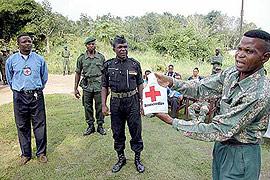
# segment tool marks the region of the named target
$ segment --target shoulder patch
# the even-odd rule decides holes
[[[140,66],[140,62],[136,60],[133,58],[128,58],[132,61],[133,61],[134,66],[135,64],[139,64]]]

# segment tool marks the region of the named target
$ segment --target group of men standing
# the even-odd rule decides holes
[[[227,69],[221,73],[211,76],[203,81],[187,82],[156,73],[159,84],[163,86],[170,87],[195,98],[222,96],[220,104],[221,112],[213,118],[213,122],[209,124],[189,122],[170,117],[166,114],[155,114],[159,118],[191,138],[207,141],[216,141],[213,153],[213,179],[259,179],[261,161],[260,146],[263,134],[267,127],[270,116],[270,109],[269,80],[265,77],[263,65],[270,57],[270,34],[261,30],[254,30],[245,33],[241,41],[235,56],[235,66]],[[104,116],[111,114],[111,125],[114,141],[114,148],[118,156],[118,162],[112,166],[112,172],[118,172],[126,164],[125,149],[125,124],[127,123],[131,137],[130,145],[135,154],[134,164],[138,172],[144,172],[144,168],[140,158],[143,148],[141,115],[142,109],[142,99],[143,81],[140,63],[132,58],[128,57],[128,44],[125,38],[117,35],[112,42],[112,47],[116,57],[106,61],[103,55],[96,50],[96,39],[92,37],[87,38],[85,42],[86,51],[79,56],[77,60],[75,74],[74,94],[77,99],[81,97],[78,86],[82,87],[83,91],[82,100],[85,111],[85,118],[88,126],[83,135],[89,135],[95,132],[93,110],[93,99],[95,103],[96,119],[98,124],[97,132],[104,136],[106,132],[103,127]],[[17,39],[19,51],[8,58],[6,65],[6,73],[7,81],[13,92],[15,118],[22,155],[20,163],[25,165],[32,157],[31,140],[31,122],[33,126],[37,149],[36,154],[40,162],[47,163],[46,149],[47,144],[45,108],[43,90],[48,78],[48,72],[46,63],[43,57],[32,51],[32,38],[27,34],[20,34]],[[110,93],[110,112],[107,104],[107,98]]]
[[[95,111],[97,123],[98,124],[97,131],[102,135],[106,135],[106,131],[103,127],[104,119],[104,115],[108,115],[111,114],[111,127],[113,132],[114,144],[114,148],[118,156],[118,162],[112,167],[112,172],[118,172],[126,163],[126,158],[124,153],[126,136],[125,135],[125,124],[127,122],[131,136],[131,148],[135,153],[135,158],[134,162],[137,170],[140,173],[144,171],[144,167],[140,160],[140,153],[143,149],[143,143],[141,133],[141,119],[140,112],[142,96],[143,82],[141,68],[139,62],[134,59],[127,56],[128,52],[128,45],[126,40],[124,37],[116,36],[112,43],[113,50],[117,56],[105,62],[105,58],[101,53],[96,50],[96,39],[92,37],[87,38],[84,43],[86,47],[86,51],[79,56],[77,60],[75,74],[74,94],[77,99],[81,97],[78,87],[79,85],[83,90],[82,100],[85,112],[85,118],[88,126],[83,135],[89,135],[95,132],[93,109],[93,99],[95,102]],[[110,114],[107,105],[107,97],[111,92],[110,109]]]

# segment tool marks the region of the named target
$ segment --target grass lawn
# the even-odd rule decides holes
[[[133,161],[134,155],[130,148],[129,142],[130,138],[129,133],[126,133],[127,137],[126,148],[127,164],[120,172],[115,174],[111,173],[111,167],[116,161],[116,154],[113,149],[113,145],[112,132],[110,128],[110,117],[105,118],[105,127],[107,130],[107,136],[102,136],[97,133],[86,137],[81,136],[86,127],[84,116],[83,108],[80,100],[77,100],[70,95],[46,95],[47,119],[48,145],[47,153],[49,161],[46,165],[38,163],[34,155],[35,149],[34,137],[32,140],[33,148],[33,159],[24,166],[19,166],[18,163],[20,155],[20,150],[17,138],[17,132],[14,120],[12,103],[0,106],[0,179],[154,179],[168,179],[207,180],[211,179],[211,155],[213,143],[201,142],[184,137],[178,132],[155,118],[143,117],[143,137],[145,148],[142,154],[142,160],[147,170],[142,174],[137,173]],[[270,170],[269,143],[262,146],[262,179],[270,179]]]

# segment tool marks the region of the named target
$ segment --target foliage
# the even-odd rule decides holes
[[[6,43],[13,42],[17,33],[24,31],[33,33],[35,48],[41,52],[49,55],[51,51],[53,52],[60,47],[74,41],[74,37],[84,38],[90,36],[95,36],[99,42],[109,45],[115,35],[123,35],[128,39],[130,49],[138,51],[145,52],[153,49],[160,54],[170,56],[177,61],[190,60],[194,61],[207,59],[214,54],[214,49],[218,47],[225,51],[235,48],[239,41],[240,34],[237,33],[239,28],[239,18],[231,17],[214,10],[205,15],[199,14],[194,14],[187,17],[178,14],[174,15],[167,12],[161,14],[150,12],[140,17],[130,16],[123,18],[112,16],[110,13],[93,19],[85,14],[81,14],[79,21],[72,21],[60,14],[52,11],[52,8],[48,0],[45,0],[39,4],[31,0],[16,0],[11,3],[8,1],[0,0],[2,3],[0,10],[1,23],[0,30],[0,38],[6,38]],[[244,31],[256,28],[255,23],[244,23],[243,27]]]
[[[33,0],[12,0],[14,1],[6,0],[0,0],[0,5],[1,3],[0,10],[0,39],[3,39],[8,43],[12,37],[16,35],[25,25],[33,20],[38,17],[38,12],[41,10],[41,6]]]

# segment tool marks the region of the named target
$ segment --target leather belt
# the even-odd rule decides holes
[[[28,94],[33,94],[38,92],[42,90],[38,89],[34,89],[36,90],[22,90],[18,91],[21,93]]]
[[[114,98],[127,98],[132,96],[136,94],[137,93],[137,89],[135,89],[135,90],[127,92],[117,93],[112,91],[111,93],[111,97]]]
[[[238,141],[234,139],[230,139],[225,141],[220,142],[221,144],[226,145],[236,146],[247,145],[257,145],[253,143],[243,143]]]

